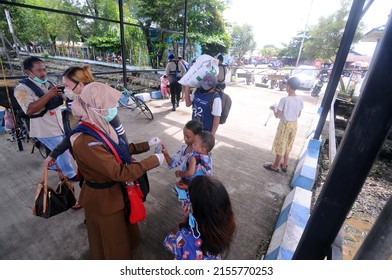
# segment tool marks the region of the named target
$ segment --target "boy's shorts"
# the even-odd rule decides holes
[[[273,144],[272,149],[272,151],[274,154],[282,156],[291,152],[294,141],[296,135],[297,127],[297,121],[282,121],[282,119],[279,123]]]

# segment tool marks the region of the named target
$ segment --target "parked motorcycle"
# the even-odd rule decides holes
[[[289,74],[285,74],[284,80],[280,80],[278,83],[278,86],[281,91],[285,90],[286,89],[287,81],[289,78]]]
[[[323,79],[323,78],[321,75],[319,79],[316,83],[313,88],[311,92],[311,96],[316,97],[319,95],[324,84]]]

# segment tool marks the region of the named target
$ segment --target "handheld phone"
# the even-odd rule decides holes
[[[64,93],[65,86],[57,86],[57,89],[61,90],[62,93]]]

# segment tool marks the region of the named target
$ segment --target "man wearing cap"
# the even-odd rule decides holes
[[[218,128],[222,111],[222,102],[220,96],[217,92],[215,88],[218,82],[216,76],[209,73],[199,82],[200,87],[196,89],[195,93],[190,94],[190,87],[187,86],[185,92],[185,98],[186,106],[189,107],[192,105],[193,110],[192,117],[193,120],[199,120],[203,125],[203,131],[210,131],[214,136]]]
[[[180,64],[179,61],[175,59],[175,57],[174,53],[169,53],[168,58],[169,62],[168,62],[165,70],[165,74],[168,76],[170,83],[171,101],[173,108],[172,106],[172,111],[175,111],[176,109],[179,105],[181,92],[182,88],[178,81],[184,74],[185,76],[186,70],[181,62]]]

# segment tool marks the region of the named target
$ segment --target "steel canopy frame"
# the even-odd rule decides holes
[[[75,16],[80,17],[93,19],[110,22],[120,24],[121,48],[121,54],[124,59],[125,57],[125,46],[124,29],[124,25],[128,25],[137,27],[145,29],[154,29],[159,30],[166,33],[179,34],[183,34],[186,36],[185,32],[174,31],[165,29],[148,27],[142,25],[126,22],[124,22],[123,17],[123,0],[118,0],[119,10],[119,15],[120,19],[116,20],[99,17],[87,15],[79,13],[72,12],[42,7],[13,2],[0,0],[0,4],[2,4],[37,10],[40,10],[50,12]],[[124,87],[126,87],[126,59],[122,60],[123,71],[123,75]],[[184,39],[185,42],[185,36]]]

